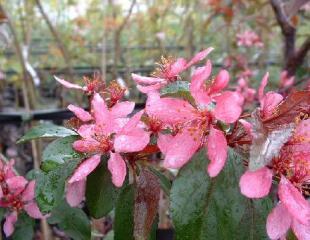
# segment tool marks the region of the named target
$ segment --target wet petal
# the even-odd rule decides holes
[[[125,152],[123,153],[130,152],[136,152],[141,150],[144,149],[149,142],[150,138],[149,133],[144,131],[144,130],[139,128],[135,128],[129,132],[128,131],[124,132],[119,133],[121,134],[116,134],[114,141],[114,148],[116,152]]]
[[[224,70],[221,70],[216,77],[214,81],[210,87],[209,89],[210,93],[210,94],[214,94],[218,93],[224,89],[228,84],[229,80],[229,75],[228,71]]]
[[[186,101],[178,99],[170,98],[162,98],[154,100],[150,101],[147,101],[146,107],[146,111],[149,116],[153,116],[157,118],[163,122],[165,124],[172,124],[181,122],[188,121],[195,118],[196,117],[195,112],[196,112],[195,108]]]
[[[309,240],[310,238],[310,225],[304,225],[299,222],[295,220],[293,220],[292,225],[293,226],[291,226],[294,233],[298,240]]]
[[[301,223],[306,225],[306,224],[310,225],[310,204],[303,196],[294,186],[294,185],[287,180],[283,175],[280,180],[278,194],[280,199],[291,215],[297,220]]]
[[[144,113],[144,110],[142,110],[138,112],[133,116],[132,116],[123,128],[121,132],[123,133],[130,132],[135,129],[140,121],[141,118]]]
[[[199,52],[187,63],[186,68],[187,68],[206,58],[209,53],[215,49],[211,47],[210,47],[206,49],[200,52]]]
[[[239,184],[240,188],[242,194],[249,198],[260,198],[264,197],[268,195],[271,187],[272,181],[272,177],[273,175],[271,170],[266,167],[263,167],[255,171],[247,171],[241,176]]]
[[[27,204],[24,207],[24,209],[30,217],[40,219],[38,218],[43,218],[43,216],[38,207],[37,203],[33,202],[31,202]]]
[[[81,120],[85,122],[92,120],[92,116],[86,111],[82,108],[75,106],[71,104],[67,107],[67,108],[77,116],[75,117],[77,117]]]
[[[223,121],[226,123],[232,123],[238,120],[242,111],[242,108],[240,102],[240,98],[238,94],[239,93],[227,91],[223,93],[219,96],[214,98],[216,101],[216,106],[214,112],[215,117],[219,120]]]
[[[133,111],[135,104],[134,102],[126,101],[122,102],[119,102],[114,105],[110,111],[113,116],[113,117],[118,118],[125,117]]]
[[[183,71],[186,69],[186,64],[187,66],[186,60],[183,58],[179,58],[172,64],[171,65],[168,73],[168,77],[171,78],[172,78],[178,75]]]
[[[135,74],[131,74],[131,75],[133,79],[137,84],[141,84],[152,85],[157,83],[161,83],[165,81],[164,79],[152,77],[146,77]]]
[[[137,89],[141,92],[143,93],[147,93],[159,90],[161,88],[167,84],[166,80],[165,82],[161,83],[157,83],[152,85],[147,86],[137,85]]]
[[[83,180],[84,179],[97,167],[100,162],[100,155],[98,154],[91,157],[84,161],[75,169],[74,173],[70,178],[68,182],[70,184],[74,182]]]
[[[199,104],[208,105],[211,101],[211,99],[207,91],[205,84],[205,82],[210,75],[212,66],[210,61],[207,61],[206,66],[197,68],[191,78],[190,89],[191,94],[194,98],[197,104]]]
[[[14,226],[17,220],[17,214],[15,211],[13,212],[7,216],[6,217],[3,228],[4,232],[6,236],[7,237],[11,236],[14,231]]]
[[[83,200],[85,195],[86,185],[86,179],[84,179],[82,180],[67,184],[66,199],[68,203],[71,207],[77,207]]]
[[[103,98],[97,93],[96,93],[93,98],[92,102],[92,106],[95,119],[96,123],[96,125],[99,125],[101,129],[104,133],[108,133],[111,128],[111,125],[113,125],[113,122],[111,116],[112,116],[106,105],[106,104]]]
[[[267,84],[268,84],[269,75],[268,71],[264,76],[261,82],[258,92],[258,96],[260,101],[263,99],[264,95],[264,90]]]
[[[61,84],[67,88],[69,88],[83,90],[83,87],[80,86],[76,84],[74,84],[59,78],[55,76],[54,77],[56,80],[57,81]]]
[[[173,136],[172,136],[168,134],[163,134],[159,133],[158,135],[157,144],[159,148],[163,154],[166,154],[169,149],[171,145],[171,143],[173,140]]]
[[[272,211],[268,216],[266,226],[268,236],[273,240],[276,240],[285,236],[287,231],[290,227],[292,220],[290,215],[282,203],[279,203]]]
[[[273,92],[269,92],[265,94],[265,96],[261,99],[261,103],[260,107],[262,116],[262,118],[266,118],[270,116],[273,112],[277,105],[283,100],[283,96],[280,94]]]
[[[27,186],[23,192],[22,195],[22,201],[24,201],[24,202],[33,200],[35,197],[35,182],[34,180],[30,182],[29,182]]]
[[[78,140],[73,143],[73,147],[76,151],[84,153],[94,153],[98,151],[100,146],[100,143],[98,141],[91,139],[87,140]]]
[[[20,191],[24,189],[28,182],[24,177],[20,176],[14,176],[14,177],[7,179],[6,178],[6,182],[8,186],[8,188],[12,191],[16,191],[16,190]]]
[[[122,186],[126,176],[126,164],[120,154],[111,152],[110,154],[110,158],[108,161],[108,168],[112,175],[112,180],[113,184],[117,187],[121,187]]]
[[[252,136],[253,132],[253,128],[252,124],[243,119],[240,119],[239,121],[242,125],[246,131],[249,136]]]
[[[85,139],[90,139],[91,141],[93,134],[94,136],[95,130],[95,125],[93,124],[85,124],[81,126],[78,130],[78,134]]]
[[[210,128],[210,132],[208,137],[207,146],[207,152],[210,162],[208,166],[208,173],[210,177],[214,177],[218,175],[219,173],[223,168],[226,162],[227,156],[227,152],[228,148],[226,138],[222,131],[216,129],[211,126]]]
[[[172,140],[169,148],[166,152],[165,158],[163,164],[164,167],[169,168],[180,168],[188,162],[192,156],[193,156],[200,146],[201,142],[201,137],[200,132],[196,132],[192,133],[187,129],[183,129],[182,132],[178,133]]]

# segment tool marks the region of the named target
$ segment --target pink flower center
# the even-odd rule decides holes
[[[105,153],[109,152],[113,148],[113,144],[111,140],[111,137],[110,136],[102,135],[97,135],[93,137],[95,138],[93,139],[96,139],[100,144],[99,148],[100,152]]]
[[[158,67],[155,70],[151,75],[158,78],[162,78],[168,80],[169,82],[173,82],[178,80],[178,76],[176,75],[172,75],[171,72],[171,65],[175,63],[175,59],[172,57],[165,58],[162,55],[161,60],[158,64],[157,62]]]
[[[154,133],[157,133],[162,130],[163,125],[162,121],[161,121],[155,117],[150,117],[149,120],[149,130]]]

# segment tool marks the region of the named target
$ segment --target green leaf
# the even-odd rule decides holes
[[[118,192],[118,190],[112,182],[111,174],[107,167],[107,161],[102,161],[100,165],[87,177],[86,198],[86,204],[91,216],[95,218],[100,218],[108,214],[114,207]]]
[[[195,155],[187,165],[182,168],[172,186],[170,198],[171,200],[171,213],[176,232],[176,239],[188,240],[227,239],[267,239],[265,228],[265,223],[267,215],[272,208],[272,204],[271,200],[267,198],[263,200],[250,200],[242,196],[239,189],[239,178],[243,171],[242,161],[231,150],[224,170],[216,178],[210,179],[206,172],[207,161],[203,150]]]
[[[118,196],[118,198],[116,204],[115,212],[114,233],[114,240],[134,240],[133,236],[134,226],[133,216],[134,212],[134,198],[135,190],[133,185],[128,185],[123,188]]]
[[[48,172],[49,173],[42,172],[38,173],[36,179],[37,179],[36,183],[36,200],[40,209],[43,213],[47,213],[51,211],[55,207],[63,200],[64,196],[65,183],[67,179],[72,173],[80,161],[72,161],[67,162]]]
[[[0,221],[3,219],[6,212],[6,209],[4,208],[0,208]]]
[[[50,170],[61,164],[65,163],[66,161],[76,159],[80,159],[84,158],[85,155],[77,152],[72,148],[72,144],[78,139],[78,136],[68,136],[63,138],[57,139],[51,143],[44,149],[42,159],[43,162],[41,168],[45,170]]]
[[[76,135],[78,134],[74,131],[64,127],[55,125],[50,123],[46,123],[34,127],[27,132],[22,138],[17,141],[17,143],[24,143],[24,142],[38,138],[42,138],[59,137],[64,137],[72,135]]]
[[[195,102],[193,98],[190,93],[189,88],[189,82],[185,81],[177,81],[170,84],[166,87],[161,90],[161,96],[164,97],[174,97],[181,98],[190,102],[190,103],[194,103]]]
[[[34,229],[33,231],[35,221],[31,218],[25,213],[22,213],[18,215],[18,219],[15,225],[15,229],[13,234],[12,237],[13,240],[32,240],[34,235]]]
[[[67,201],[63,201],[59,206],[52,211],[51,215],[48,219],[49,224],[58,224],[61,229],[70,237],[75,240],[86,240],[91,238],[91,229],[90,222],[87,216],[81,209],[77,208],[73,208],[69,206],[66,202]]]
[[[169,179],[162,173],[153,167],[151,166],[148,167],[151,172],[158,177],[160,184],[161,187],[167,196],[171,195],[170,194],[171,185],[172,185]]]

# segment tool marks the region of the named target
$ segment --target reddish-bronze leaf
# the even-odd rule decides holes
[[[289,124],[296,121],[296,119],[301,118],[306,115],[310,113],[310,91],[304,90],[306,91],[299,91],[291,93],[291,94],[278,105],[271,116],[267,118],[262,120],[264,126],[269,132],[275,129],[279,129],[283,125]]]
[[[144,240],[148,238],[150,232],[158,211],[159,198],[160,192],[160,185],[156,176],[153,175],[149,170],[143,169],[140,174],[137,180],[137,185],[135,198],[134,215],[134,236],[136,240]]]

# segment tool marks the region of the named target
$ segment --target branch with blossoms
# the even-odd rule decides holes
[[[72,104],[67,107],[76,115],[66,123],[66,127],[47,124],[36,126],[20,139],[20,143],[39,138],[57,138],[43,150],[41,171],[33,173],[33,181],[25,183],[15,198],[2,206],[9,209],[4,230],[7,235],[13,234],[12,222],[16,221],[16,212],[24,210],[32,217],[41,217],[45,214],[51,224],[56,224],[73,239],[91,239],[91,231],[88,217],[82,209],[86,209],[89,216],[99,218],[106,216],[114,209],[113,231],[115,239],[149,239],[157,228],[159,201],[162,191],[170,201],[170,212],[177,239],[246,239],[250,236],[260,238],[283,239],[289,233],[302,240],[310,239],[310,205],[309,201],[310,175],[310,94],[309,90],[291,92],[285,97],[275,91],[265,92],[269,77],[268,72],[263,78],[257,94],[255,90],[248,87],[246,81],[239,80],[239,86],[233,91],[227,90],[230,77],[228,71],[223,69],[213,75],[211,60],[205,60],[213,49],[209,48],[198,53],[190,60],[182,58],[164,58],[151,76],[132,75],[138,89],[148,97],[144,109],[136,111],[134,102],[122,100],[125,90],[114,81],[107,84],[97,76],[92,79],[85,78],[85,87],[55,77],[57,81],[69,89],[74,89],[89,97],[89,110]],[[243,110],[250,97],[252,102],[257,100],[259,107],[252,106],[252,114],[243,114]],[[201,67],[196,67],[188,81],[183,79],[181,74],[199,63],[203,63]],[[25,198],[37,209],[38,216],[29,211]],[[78,227],[68,223],[68,219],[78,222]],[[7,178],[3,176],[5,189],[9,186]],[[12,202],[18,205],[18,209],[11,206]],[[31,195],[25,189],[31,188]]]

